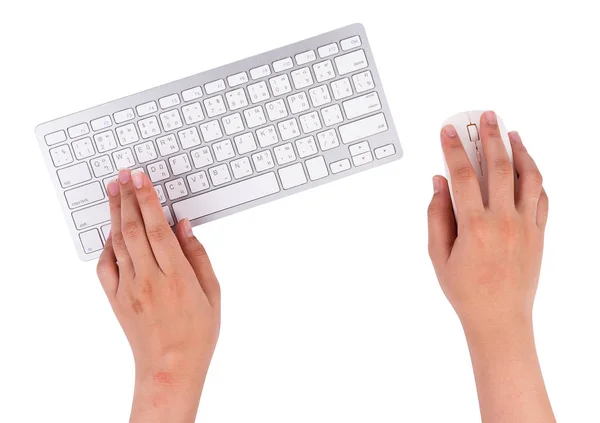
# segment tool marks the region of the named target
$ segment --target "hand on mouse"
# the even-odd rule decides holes
[[[454,216],[448,184],[444,177],[434,176],[434,195],[429,208],[429,252],[442,289],[455,310],[464,328],[471,354],[478,388],[483,422],[518,421],[550,422],[554,420],[543,382],[533,339],[532,310],[540,273],[545,230],[548,214],[548,198],[542,186],[542,176],[516,132],[509,133],[517,176],[515,181],[514,171],[501,138],[496,116],[493,112],[486,112],[481,117],[480,134],[488,169],[489,205],[484,206],[477,177],[454,127],[445,126],[441,134],[442,146],[452,180],[456,211]]]
[[[188,220],[179,221],[175,235],[166,221],[157,195],[150,181],[144,173],[121,170],[117,181],[111,182],[108,186],[111,221],[111,233],[98,264],[97,273],[115,314],[125,333],[134,354],[136,377],[131,422],[194,422],[203,385],[218,337],[220,325],[220,287],[204,248],[194,236]]]

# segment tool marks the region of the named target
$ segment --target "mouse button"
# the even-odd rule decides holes
[[[479,136],[479,132],[477,127],[475,124],[471,124],[467,126],[467,128],[469,136],[471,142],[475,142],[480,140]]]

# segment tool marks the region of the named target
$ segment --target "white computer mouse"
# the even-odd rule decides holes
[[[488,205],[488,194],[487,165],[479,133],[480,120],[484,111],[470,111],[457,114],[451,117],[444,122],[443,126],[451,124],[455,127],[479,181],[484,205]],[[508,133],[504,124],[500,117],[497,117],[502,139],[512,164],[513,158],[512,149],[509,140]],[[456,215],[456,209],[453,196],[452,183],[448,167],[444,159],[446,173],[450,188],[454,210]]]

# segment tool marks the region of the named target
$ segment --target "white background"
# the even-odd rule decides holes
[[[426,208],[431,196],[431,175],[443,172],[438,133],[441,122],[454,112],[491,107],[502,116],[509,130],[518,129],[544,174],[551,206],[542,276],[535,309],[537,343],[547,385],[557,418],[566,422],[600,421],[599,275],[598,166],[600,147],[598,39],[600,34],[594,2],[510,1],[228,1],[121,1],[27,1],[4,4],[1,19],[0,171],[2,204],[0,322],[0,422],[122,422],[128,419],[133,383],[133,365],[129,347],[97,281],[94,263],[82,263],[77,257],[33,133],[35,124],[359,21],[365,25],[406,154],[401,161],[194,229],[207,247],[223,289],[223,330],[207,381],[198,422],[475,422],[479,415],[469,356],[460,325],[438,286],[427,255]]]

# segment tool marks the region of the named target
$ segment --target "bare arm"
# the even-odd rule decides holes
[[[555,421],[542,376],[534,341],[532,318],[532,310],[540,273],[545,228],[548,212],[548,199],[542,186],[542,178],[534,162],[523,145],[517,133],[510,134],[517,180],[502,142],[495,113],[488,112],[482,116],[480,125],[483,147],[489,170],[489,204],[484,205],[476,176],[454,128],[445,126],[441,134],[443,150],[452,176],[457,216],[454,215],[447,181],[441,176],[434,177],[434,194],[429,210],[429,250],[441,287],[460,318],[469,346],[477,387],[483,423],[510,422],[531,422],[550,423]]]

